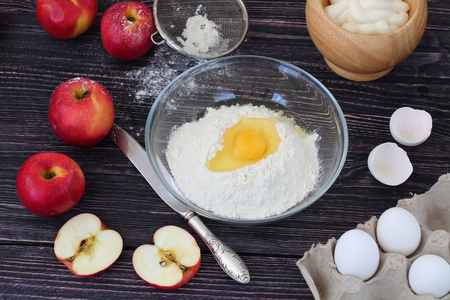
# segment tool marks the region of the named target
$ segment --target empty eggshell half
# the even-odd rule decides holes
[[[413,167],[406,152],[394,143],[387,142],[379,145],[372,150],[368,158],[368,168],[372,175],[379,181],[384,184],[391,186],[396,186],[401,184],[409,178],[413,171]]]
[[[394,139],[399,143],[406,146],[415,146],[422,143],[430,136],[432,128],[432,118],[430,114],[423,110],[414,109],[409,107],[403,107],[396,110],[392,115],[390,119],[390,131]]]

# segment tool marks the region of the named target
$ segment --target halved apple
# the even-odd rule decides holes
[[[54,247],[54,251],[57,258],[69,268],[76,276],[85,277],[93,276],[104,271],[114,264],[122,252],[123,246],[123,242],[122,238],[118,232],[109,229],[96,215],[88,213],[83,213],[72,218],[63,225],[59,231],[55,240]]]
[[[164,226],[156,231],[153,237],[153,245],[148,244],[142,245],[135,250],[132,260],[134,269],[139,276],[150,285],[160,289],[169,290],[177,289],[187,283],[199,270],[201,261],[201,255],[199,246],[193,236],[185,230],[176,226]]]

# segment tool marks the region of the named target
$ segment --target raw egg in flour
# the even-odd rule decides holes
[[[276,152],[281,141],[277,131],[276,124],[279,120],[276,118],[249,118],[243,117],[240,122],[225,131],[222,143],[222,149],[217,152],[214,158],[209,161],[208,169],[214,172],[223,172],[232,171],[256,163],[261,160]]]

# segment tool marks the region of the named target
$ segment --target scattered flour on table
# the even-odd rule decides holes
[[[178,42],[182,45],[184,50],[191,53],[201,54],[208,53],[212,49],[217,48],[224,40],[219,32],[219,26],[215,23],[207,18],[207,14],[200,14],[202,8],[201,4],[196,10],[195,15],[187,19],[186,26],[182,33],[182,37],[177,37]]]
[[[135,99],[138,104],[142,104],[144,102],[153,102],[167,85],[181,73],[181,70],[188,69],[191,67],[203,62],[202,60],[195,60],[168,50],[164,50],[162,46],[154,51],[154,55],[146,66],[127,72],[126,76],[136,81],[136,85],[133,91]]]
[[[140,104],[150,97],[152,102],[165,87],[168,84],[178,75],[178,71],[165,65],[155,67],[153,66],[140,68],[136,70],[131,71],[126,74],[127,76],[137,80],[136,90],[135,88],[134,94],[136,101]]]
[[[120,74],[120,82],[118,88],[123,91],[126,86],[129,98],[115,99],[118,101],[128,101],[124,105],[138,106],[148,113],[152,104],[167,85],[185,70],[186,70],[205,61],[188,57],[177,52],[169,47],[158,47],[154,46],[151,53],[148,58],[148,61],[145,61],[145,65],[132,69]],[[123,125],[136,117],[128,110],[116,110],[116,120]],[[122,80],[123,75],[127,80]],[[127,129],[134,130],[131,126]],[[136,135],[140,136],[139,131]],[[142,128],[142,134],[144,129]]]
[[[221,144],[224,132],[239,122],[242,117],[257,118],[267,118],[274,117],[282,119],[281,115],[274,111],[261,106],[230,106],[217,109],[209,108],[205,116],[197,121],[187,123],[173,130],[166,153],[167,160],[176,183],[185,196],[200,207],[226,217],[246,219],[257,219],[281,213],[298,203],[313,189],[319,176],[320,168],[316,143],[319,137],[316,133],[310,135],[303,139],[291,125],[285,122],[277,122],[276,127],[281,140],[278,151],[257,163],[229,172],[213,172],[207,169],[207,162],[214,157],[217,151],[221,149]]]

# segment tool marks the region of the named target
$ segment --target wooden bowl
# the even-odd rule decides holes
[[[385,75],[412,53],[420,41],[425,30],[427,19],[427,0],[404,0],[410,7],[408,22],[397,30],[386,34],[368,35],[353,33],[342,28],[333,22],[323,9],[330,4],[329,0],[307,0],[306,7],[306,21],[309,33],[315,45],[324,57],[327,64],[336,74],[348,79],[358,81],[369,81],[377,79]]]

